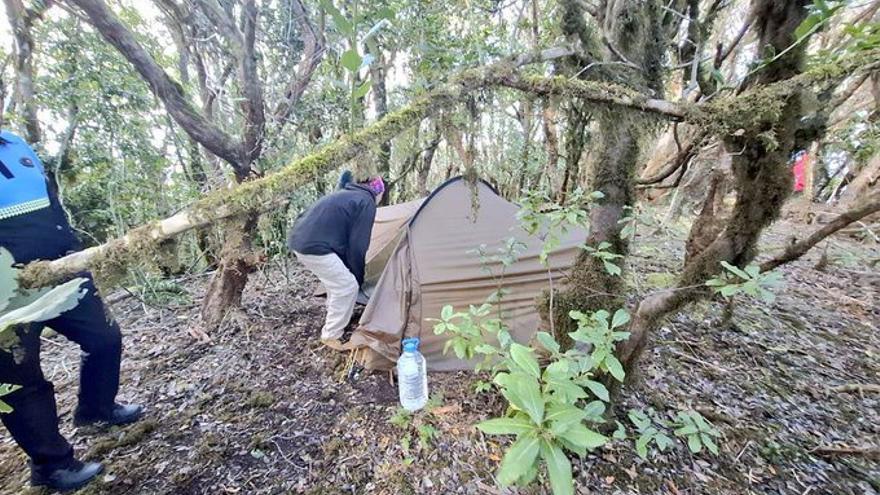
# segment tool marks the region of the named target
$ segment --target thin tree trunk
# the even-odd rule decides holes
[[[34,145],[41,143],[41,131],[38,118],[34,87],[33,46],[31,30],[33,15],[27,11],[21,0],[4,0],[8,17],[15,41],[15,71],[16,77],[14,95],[16,106],[21,113],[26,131],[26,141]]]
[[[442,139],[438,126],[435,123],[432,132],[432,136],[424,152],[418,173],[418,189],[420,197],[425,197],[429,194],[428,181],[435,154],[438,147]]]
[[[623,305],[625,285],[621,271],[625,272],[625,258],[629,251],[629,239],[621,236],[622,220],[634,203],[634,180],[639,161],[639,139],[643,132],[644,124],[636,115],[621,113],[599,115],[597,144],[593,160],[588,171],[588,187],[605,195],[589,210],[590,230],[585,244],[595,249],[607,244],[607,251],[624,257],[614,261],[618,271],[609,267],[606,261],[585,250],[579,254],[572,268],[569,280],[554,302],[553,314],[546,315],[554,320],[557,339],[564,344],[571,344],[568,333],[574,330],[574,323],[569,316],[570,310],[580,310],[588,314],[601,309],[613,311]],[[621,0],[607,3],[608,30],[605,34],[607,44],[624,48],[616,56],[635,62],[641,69],[643,75],[639,82],[656,91],[662,86],[656,67],[660,65],[661,39],[656,39],[660,18],[660,7],[654,0],[636,4]],[[567,2],[565,9],[575,9],[581,15],[579,6]]]
[[[372,85],[374,108],[377,119],[384,118],[388,111],[386,85],[386,70],[384,58],[380,50],[377,48],[374,54],[375,60],[370,66],[370,70]],[[378,174],[383,177],[388,181],[390,177],[392,143],[390,140],[384,142],[379,146],[378,155]],[[391,194],[391,190],[386,190],[382,200],[382,206],[389,204]]]
[[[559,157],[558,132],[556,122],[556,113],[554,108],[550,99],[545,99],[542,111],[542,121],[545,147],[547,156],[547,161],[543,173],[543,177],[546,182],[547,187],[552,191],[556,190],[554,178],[557,172]]]

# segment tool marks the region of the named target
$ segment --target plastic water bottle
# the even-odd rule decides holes
[[[403,408],[410,412],[422,409],[428,401],[426,362],[423,356],[419,351],[419,338],[407,338],[403,340],[403,352],[399,358],[397,364],[399,392],[400,403]]]

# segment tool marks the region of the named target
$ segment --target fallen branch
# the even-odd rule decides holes
[[[817,244],[829,236],[855,222],[880,210],[880,195],[868,201],[837,216],[831,221],[802,241],[794,243],[787,247],[782,255],[761,264],[761,271],[768,271],[799,258]]]
[[[668,351],[673,355],[685,361],[695,364],[701,365],[723,374],[729,374],[731,371],[727,369],[723,368],[712,363],[708,362],[687,354],[671,349]]]
[[[846,455],[854,455],[863,456],[872,459],[880,459],[880,447],[876,446],[860,447],[832,446],[821,446],[813,449],[809,452],[811,453],[823,456]]]
[[[846,384],[841,386],[831,387],[829,390],[836,393],[857,392],[861,394],[862,393],[867,392],[880,393],[880,384]]]

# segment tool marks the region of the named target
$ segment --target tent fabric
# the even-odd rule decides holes
[[[514,339],[525,344],[537,333],[540,322],[534,302],[549,285],[549,276],[558,284],[573,262],[585,235],[583,231],[573,230],[563,236],[559,248],[550,255],[548,268],[539,262],[543,241],[522,231],[517,218],[518,207],[502,198],[486,182],[478,182],[476,188],[460,178],[449,180],[425,200],[395,206],[387,215],[388,220],[374,226],[373,238],[377,243],[372,261],[368,262],[368,273],[381,271],[370,299],[351,338],[351,346],[364,350],[360,354],[362,363],[369,369],[390,369],[400,354],[402,338],[418,336],[421,340],[420,350],[427,360],[429,371],[447,371],[473,368],[474,363],[458,359],[452,352],[444,355],[443,351],[448,335],[434,335],[431,318],[439,318],[443,305],[452,305],[458,310],[466,310],[469,305],[481,305],[500,287],[510,291],[503,299],[500,309]],[[483,244],[487,253],[495,253],[512,237],[525,245],[516,262],[505,268],[498,262],[487,265],[476,250]]]

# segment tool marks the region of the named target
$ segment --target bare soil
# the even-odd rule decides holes
[[[410,421],[389,423],[396,410],[396,389],[387,373],[349,375],[348,355],[324,349],[316,342],[323,315],[321,300],[311,297],[315,281],[297,266],[278,263],[251,277],[241,311],[232,315],[206,344],[189,335],[207,279],[204,275],[181,283],[194,302],[151,307],[133,296],[112,304],[126,336],[121,400],[146,404],[149,412],[141,423],[105,432],[77,430],[70,424],[77,383],[78,349],[58,336],[43,345],[43,367],[57,387],[62,428],[82,458],[104,461],[107,474],[80,493],[197,494],[310,494],[547,493],[540,486],[514,490],[498,489],[493,477],[506,440],[483,436],[471,425],[503,410],[495,394],[475,394],[473,373],[436,374],[429,376],[434,405]],[[631,440],[614,442],[580,460],[574,460],[578,493],[761,494],[880,494],[880,458],[869,450],[880,448],[880,392],[836,389],[840,386],[880,383],[880,275],[863,260],[880,256],[877,248],[837,238],[830,253],[837,258],[823,272],[814,269],[821,250],[783,268],[785,283],[773,304],[744,299],[736,301],[730,322],[723,321],[724,307],[719,301],[696,305],[666,322],[654,337],[635,385],[625,389],[618,410],[622,422],[628,408],[653,408],[660,417],[671,418],[681,409],[696,408],[723,432],[720,455],[691,454],[684,445],[645,461],[635,455]],[[683,241],[639,238],[632,261],[637,291],[655,290],[680,263]],[[40,493],[27,487],[26,459],[4,431],[0,444],[0,494]],[[766,253],[781,249],[787,238],[772,233],[762,242]],[[798,232],[809,227],[781,224],[773,232]]]

